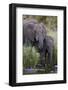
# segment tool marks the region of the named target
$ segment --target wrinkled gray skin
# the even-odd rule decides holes
[[[23,27],[23,43],[26,43],[27,45],[31,43],[32,45],[33,42],[37,42],[37,45],[39,49],[42,49],[43,47],[43,43],[44,39],[46,36],[46,32],[45,27],[43,23],[38,23],[36,20],[32,19],[30,20],[24,20]]]
[[[46,63],[46,53],[48,53],[48,64],[52,64],[52,56],[53,52],[54,42],[53,38],[49,36],[46,36],[44,41],[43,48],[40,52],[41,58],[41,63],[44,67]]]

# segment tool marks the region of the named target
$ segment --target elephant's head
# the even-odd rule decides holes
[[[24,32],[23,30],[24,35],[23,35],[25,40],[23,41],[26,42],[33,43],[34,44],[37,46],[38,46],[39,49],[42,49],[43,47],[44,38],[46,37],[46,29],[44,24],[43,23],[39,23],[35,20],[24,20],[23,27]],[[35,42],[36,42],[37,43],[35,43]]]
[[[38,43],[38,48],[41,49],[43,48],[43,43],[46,35],[46,31],[45,27],[43,23],[39,23],[41,24],[36,24],[35,31],[35,38]]]

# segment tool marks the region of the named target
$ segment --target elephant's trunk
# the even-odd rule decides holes
[[[43,40],[44,39],[40,38],[39,43],[39,49],[42,49],[43,47]]]

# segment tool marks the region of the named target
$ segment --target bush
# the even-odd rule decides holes
[[[35,47],[27,46],[24,45],[23,48],[23,64],[24,68],[35,68],[35,67],[40,59],[40,55],[37,51]]]

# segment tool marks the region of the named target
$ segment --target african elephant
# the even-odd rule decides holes
[[[38,23],[37,20],[32,19],[30,20],[24,20],[23,25],[23,43],[26,43],[27,45],[31,44],[35,44],[36,42],[37,47],[40,49],[44,48],[43,47],[43,43],[44,39],[46,36],[46,29],[43,23]]]
[[[40,61],[42,62],[40,62],[43,67],[45,66],[46,62],[46,56],[48,53],[48,64],[52,64],[52,57],[53,53],[54,41],[52,37],[48,36],[46,36],[44,40],[43,48],[44,49],[40,50]]]

